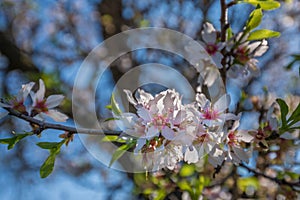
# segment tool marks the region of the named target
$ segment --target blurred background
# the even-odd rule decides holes
[[[179,31],[197,40],[201,38],[201,32],[203,21],[209,21],[219,30],[220,7],[219,0],[186,0],[180,1],[162,0],[158,1],[142,0],[59,0],[55,1],[47,0],[0,0],[0,96],[5,97],[16,93],[22,84],[42,78],[45,82],[48,94],[63,93],[66,97],[60,110],[72,117],[71,109],[72,89],[78,69],[89,52],[104,40],[120,32],[134,28],[145,27],[163,27]],[[48,152],[37,147],[35,143],[42,140],[36,137],[26,138],[13,149],[8,151],[6,146],[0,145],[0,199],[127,199],[133,199],[138,198],[134,192],[134,185],[131,174],[122,173],[108,168],[92,157],[86,150],[76,135],[74,141],[67,148],[63,147],[61,155],[57,158],[54,173],[44,180],[39,178],[39,168],[46,158]],[[300,58],[300,2],[296,0],[281,1],[281,8],[273,11],[266,11],[262,22],[261,27],[281,32],[281,38],[269,39],[270,49],[259,61],[261,76],[248,78],[243,84],[239,84],[241,79],[230,81],[227,86],[236,103],[242,91],[252,95],[263,95],[266,89],[275,96],[285,97],[289,95],[300,96],[299,62]],[[108,117],[108,113],[103,107],[109,103],[110,95],[116,81],[129,70],[138,65],[154,62],[170,66],[177,70],[187,78],[193,87],[197,87],[197,75],[194,68],[189,65],[184,59],[166,52],[155,50],[138,50],[121,56],[111,64],[110,68],[106,71],[103,86],[96,95],[98,118]],[[253,6],[244,4],[239,4],[229,9],[229,21],[234,33],[241,31]],[[0,120],[0,137],[4,138],[10,136],[12,130],[19,132],[30,130],[29,125],[14,118],[7,117]],[[43,134],[43,141],[58,141],[58,131],[49,131]],[[147,89],[154,92],[162,90],[160,86],[153,85]],[[65,124],[72,125],[72,118]]]

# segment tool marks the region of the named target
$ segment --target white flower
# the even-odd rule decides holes
[[[137,112],[138,116],[142,119],[142,123],[146,128],[146,138],[152,138],[161,134],[165,139],[171,140],[175,137],[175,133],[174,129],[179,128],[182,118],[181,112],[179,110],[181,107],[181,99],[178,93],[173,90],[167,90],[158,94],[154,97],[150,94],[145,92],[142,90],[138,90],[140,98],[134,99],[131,92],[127,90],[125,90],[128,100],[137,108]]]
[[[248,162],[249,158],[249,152],[245,152],[243,148],[240,144],[241,142],[245,142],[247,143],[251,142],[254,138],[246,131],[241,130],[237,130],[237,129],[239,125],[239,120],[236,120],[232,128],[228,133],[226,140],[228,147],[227,155],[228,159],[237,164],[241,163],[242,161],[247,162]]]
[[[236,120],[237,116],[231,113],[225,113],[225,112],[228,107],[230,103],[230,96],[227,94],[225,94],[218,99],[215,103],[211,103],[205,96],[205,95],[201,93],[197,93],[196,96],[196,101],[200,107],[201,109],[201,117],[203,120],[204,124],[205,124],[210,127],[217,126],[223,124],[225,121],[230,120]]]
[[[248,37],[244,37],[240,42],[240,45],[233,49],[233,53],[234,57],[232,60],[231,68],[228,72],[228,76],[235,78],[241,75],[248,76],[246,75],[257,76],[259,75],[259,69],[257,66],[258,60],[255,59],[255,57],[259,57],[263,55],[267,50],[268,48],[268,44],[266,40],[259,41],[251,43],[250,42],[245,40]],[[230,42],[229,46],[234,47],[236,46],[234,45],[236,41],[230,41]],[[237,37],[236,40],[238,41],[241,36],[241,32]]]
[[[221,62],[223,58],[223,56],[220,51],[224,46],[222,43],[218,43],[217,40],[217,33],[215,29],[212,24],[206,22],[203,26],[203,29],[201,33],[202,34],[202,38],[204,42],[202,44],[205,48],[207,52],[213,59],[218,68],[222,68],[222,66]]]
[[[35,93],[31,93],[32,101],[33,99],[32,110],[32,114],[37,117],[44,118],[46,117],[44,116],[48,116],[55,120],[55,121],[62,122],[66,121],[68,118],[66,115],[58,111],[53,109],[55,107],[59,105],[62,101],[64,97],[63,95],[52,95],[48,97],[45,100],[45,87],[44,83],[40,78],[39,83],[39,90]]]
[[[30,82],[30,83],[22,85],[22,87],[18,93],[16,97],[13,98],[6,103],[0,102],[0,106],[5,108],[5,107],[14,109],[15,110],[19,111],[19,112],[24,114],[28,112],[28,111],[24,103],[30,92],[35,83],[34,82]],[[0,119],[4,117],[9,113],[7,112],[2,112],[0,115]]]

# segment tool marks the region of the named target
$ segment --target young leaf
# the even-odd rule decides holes
[[[45,178],[51,174],[54,168],[56,154],[50,154],[49,156],[43,164],[40,169],[40,176],[41,178]]]
[[[285,101],[281,99],[278,99],[276,100],[280,107],[281,116],[282,126],[282,127],[286,127],[287,125],[286,117],[288,113],[289,109],[288,106]]]
[[[15,136],[11,138],[0,139],[0,143],[4,144],[8,144],[8,150],[12,149],[15,145],[17,143],[21,140],[27,136],[31,135],[31,133],[27,133],[23,134],[18,134]]]
[[[105,108],[109,109],[107,110],[112,110],[112,106],[111,105],[106,105]]]
[[[43,164],[40,169],[40,176],[41,178],[45,178],[51,174],[54,168],[55,160],[56,156],[60,153],[60,149],[63,144],[64,144],[66,140],[62,140],[61,142],[43,142],[37,143],[38,146],[44,149],[48,149],[50,150],[50,154]]]
[[[131,143],[125,144],[119,147],[113,154],[111,160],[109,164],[109,166],[110,168],[112,164],[117,160],[128,150],[136,144],[133,142]]]
[[[246,31],[248,32],[257,27],[261,22],[263,16],[262,9],[258,6],[259,7],[255,9],[255,10],[251,12],[248,20],[246,24]]]
[[[114,114],[116,115],[120,115],[122,113],[117,102],[116,101],[113,94],[112,93],[111,100],[111,108]]]
[[[103,121],[105,122],[115,120],[119,120],[119,118],[118,118],[110,117],[112,118],[108,118]]]
[[[126,143],[126,140],[123,139],[118,136],[108,135],[104,137],[103,137],[101,141],[104,142],[113,142]]]
[[[278,1],[268,0],[241,0],[243,1],[239,1],[239,3],[246,3],[256,6],[259,4],[262,9],[265,10],[271,10],[276,9],[280,7],[280,3]]]
[[[36,144],[41,148],[46,149],[51,149],[56,148],[62,143],[60,142],[41,142]]]
[[[275,31],[264,29],[260,29],[262,30],[258,30],[251,32],[248,38],[248,40],[259,40],[275,37],[279,37],[280,35],[280,33]]]
[[[227,40],[230,40],[232,38],[233,34],[231,27],[230,26],[227,30]]]

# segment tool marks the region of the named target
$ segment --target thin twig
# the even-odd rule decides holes
[[[246,169],[250,172],[254,173],[255,175],[263,177],[268,179],[280,185],[286,185],[288,186],[295,191],[299,191],[300,189],[294,189],[296,188],[294,187],[298,187],[300,188],[300,182],[294,182],[296,183],[289,182],[283,179],[277,179],[279,178],[269,176],[261,172],[257,171],[256,170],[249,167],[244,164],[240,164],[240,166]]]
[[[120,135],[121,133],[121,131],[117,131],[98,129],[76,128],[74,127],[58,124],[50,123],[39,120],[21,113],[11,108],[4,107],[6,108],[3,109],[5,109],[10,113],[8,114],[24,120],[38,126],[40,132],[47,129],[51,129],[60,130],[68,132],[72,134],[80,134],[99,135]]]

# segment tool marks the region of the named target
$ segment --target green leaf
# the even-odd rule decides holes
[[[126,143],[126,140],[123,139],[118,136],[108,135],[104,137],[103,137],[101,141],[104,142],[113,142]]]
[[[259,182],[257,178],[258,177],[248,177],[244,178],[239,178],[237,182],[237,184],[240,190],[244,192],[246,191],[247,187],[251,186],[255,188],[253,189],[257,190],[259,187]]]
[[[271,10],[276,9],[280,7],[280,3],[278,1],[268,0],[241,0],[243,1],[239,1],[239,3],[247,3],[252,5],[256,7],[258,6],[256,5],[260,5],[260,7],[264,10]]]
[[[291,69],[294,64],[300,61],[300,53],[299,55],[295,54],[290,56],[294,57],[293,58],[293,60],[286,66],[284,66],[288,69]],[[299,77],[300,75],[300,66],[299,68]]]
[[[112,106],[111,105],[106,105],[105,108],[109,109],[107,110],[112,110]]]
[[[117,102],[116,101],[113,94],[112,93],[111,100],[111,106],[112,112],[116,115],[120,115],[122,113]]]
[[[280,35],[280,33],[275,31],[264,29],[260,29],[262,30],[258,30],[251,32],[248,38],[248,40],[259,40],[275,37],[279,37]]]
[[[246,32],[248,32],[257,27],[261,22],[263,15],[262,10],[258,5],[258,8],[257,8],[251,12],[248,20],[246,24]]]
[[[180,176],[185,177],[187,177],[193,175],[195,171],[195,167],[194,165],[190,165],[189,163],[189,165],[185,164],[186,165],[183,165],[180,171]]]
[[[115,120],[119,120],[119,118],[118,118],[110,117],[112,118],[108,118],[103,121],[105,122]]]
[[[181,190],[186,191],[190,193],[190,195],[193,195],[193,190],[189,183],[185,180],[181,181],[177,183],[178,186]]]
[[[41,148],[46,149],[51,149],[56,148],[62,143],[60,142],[40,142],[36,144]]]
[[[227,40],[230,40],[232,38],[233,34],[231,27],[230,26],[227,30]]]
[[[55,161],[56,155],[57,154],[50,154],[49,156],[43,164],[40,169],[40,176],[41,178],[45,178],[51,174],[54,168]]]
[[[125,144],[119,147],[113,154],[111,160],[109,164],[109,166],[110,168],[112,164],[121,157],[122,157],[123,154],[128,150],[136,144],[133,142],[131,143]]]
[[[33,133],[26,133],[24,134],[18,134],[15,136],[11,138],[8,138],[0,139],[0,143],[4,144],[8,144],[8,150],[12,149],[15,145],[16,144],[21,140],[27,136],[31,135]]]
[[[286,117],[287,115],[289,110],[288,106],[285,101],[281,99],[278,99],[275,101],[279,104],[280,108],[281,115],[282,127],[286,127],[287,125]]]
[[[60,152],[61,147],[65,142],[67,140],[63,140],[60,142],[43,142],[37,143],[38,146],[44,149],[48,149],[50,152],[50,154],[43,164],[40,169],[40,176],[41,178],[45,178],[49,176],[52,172],[53,171],[56,157]]]

